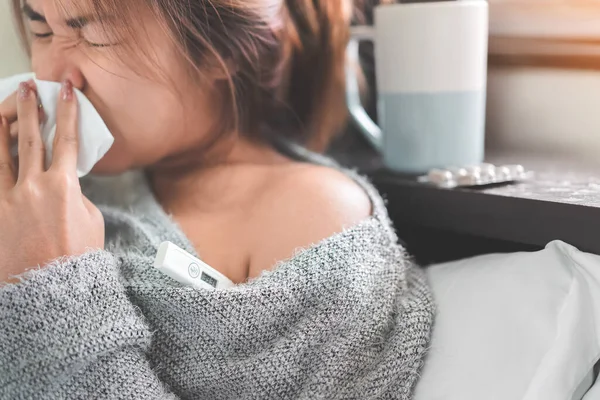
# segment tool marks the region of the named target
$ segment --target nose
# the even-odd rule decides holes
[[[59,49],[58,46],[50,45],[43,52],[36,54],[32,54],[32,67],[37,79],[50,81],[61,82],[67,79],[71,81],[74,87],[80,90],[84,89],[86,83],[84,75],[78,66],[74,54],[67,54],[72,52]]]

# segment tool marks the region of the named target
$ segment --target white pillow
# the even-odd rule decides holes
[[[600,375],[596,380],[596,382],[592,387],[585,395],[582,400],[596,400],[600,399]]]
[[[552,241],[542,251],[487,255],[428,267],[428,274],[438,309],[433,331],[431,348],[415,393],[414,400],[570,400],[585,393],[593,381],[591,373],[594,365],[600,358],[600,256],[584,253],[561,241]]]

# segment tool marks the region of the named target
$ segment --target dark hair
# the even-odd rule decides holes
[[[353,8],[352,0],[92,0],[72,3],[87,14],[119,16],[115,18],[101,20],[108,35],[121,38],[124,46],[113,46],[120,60],[130,59],[139,68],[141,57],[147,66],[151,60],[148,48],[139,44],[144,37],[144,27],[137,21],[141,11],[149,11],[169,36],[176,50],[186,62],[193,77],[201,80],[203,69],[208,65],[222,70],[228,78],[222,84],[223,102],[227,105],[221,117],[223,132],[236,132],[265,140],[266,135],[284,135],[314,150],[322,151],[337,132],[342,129],[346,121],[345,90],[345,54]],[[26,32],[21,13],[21,0],[12,0],[24,42],[28,45]]]

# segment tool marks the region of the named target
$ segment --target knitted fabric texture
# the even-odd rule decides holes
[[[411,399],[429,343],[435,308],[423,271],[411,263],[398,241],[381,197],[367,179],[352,171],[336,166],[366,190],[373,204],[373,216],[308,248],[299,249],[294,256],[249,282],[226,289],[210,290],[186,287],[154,269],[153,262],[160,242],[168,240],[198,256],[183,232],[155,200],[142,172],[134,171],[112,178],[88,177],[82,183],[83,191],[103,211],[106,227],[106,250],[95,250],[78,257],[63,258],[41,268],[31,269],[19,275],[19,283],[0,285],[0,399],[362,399]]]

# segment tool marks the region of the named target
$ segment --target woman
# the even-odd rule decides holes
[[[304,149],[322,150],[344,122],[344,63],[352,5],[349,0],[223,0],[99,1],[13,0],[24,38],[31,34],[31,62],[38,79],[62,82],[52,166],[44,170],[35,85],[28,81],[0,105],[2,118],[0,158],[0,255],[0,336],[0,398],[261,398],[410,398],[428,344],[433,312],[429,291],[421,272],[406,260],[386,213],[382,199],[366,179]],[[173,242],[228,276],[237,286],[226,290],[189,289],[156,271],[152,265],[158,245],[165,240]],[[75,171],[77,152],[77,104],[72,88],[80,89],[100,113],[116,140],[112,148],[80,186]],[[19,159],[10,159],[11,131],[17,132]]]

